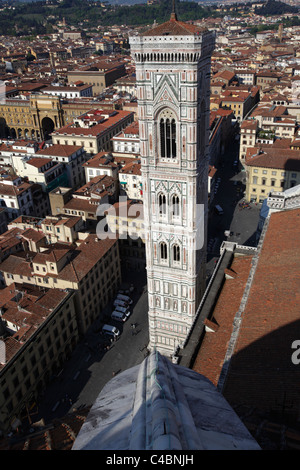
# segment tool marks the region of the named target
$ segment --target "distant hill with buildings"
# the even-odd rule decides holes
[[[299,9],[299,7],[292,6],[286,3],[280,1],[272,0],[268,0],[263,6],[255,8],[255,13],[259,15],[269,16],[274,15],[281,15],[285,13],[298,13]]]

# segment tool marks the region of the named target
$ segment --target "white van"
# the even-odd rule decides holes
[[[105,324],[102,328],[102,333],[105,334],[112,336],[115,338],[116,338],[120,335],[120,331],[115,327],[111,325]]]
[[[111,317],[114,320],[124,322],[127,320],[127,317],[125,313],[124,312],[115,310],[115,311],[112,312]]]
[[[130,316],[130,312],[128,308],[129,307],[125,307],[117,306],[115,307],[115,311],[123,313],[125,316],[126,314],[126,317]]]
[[[129,304],[132,304],[133,303],[132,299],[128,296],[122,294],[118,294],[117,296],[117,300],[121,300]]]
[[[117,306],[126,307],[124,308],[128,307],[128,304],[125,302],[119,299],[115,299],[114,303],[112,304],[116,307]]]

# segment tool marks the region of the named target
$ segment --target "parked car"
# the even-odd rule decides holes
[[[125,302],[119,299],[115,299],[113,304],[115,307],[118,306],[124,307],[128,307],[128,303]]]
[[[105,324],[102,328],[102,333],[105,334],[110,335],[108,336],[113,336],[114,338],[118,338],[119,334],[120,336],[120,331],[115,327],[111,325]]]
[[[117,297],[117,299],[121,300],[129,304],[132,304],[133,302],[133,301],[129,296],[121,294],[118,294]]]
[[[111,317],[112,319],[116,321],[125,322],[127,319],[128,318],[125,313],[116,310],[112,312]]]
[[[128,316],[129,316],[131,312],[129,311],[129,307],[125,307],[117,306],[115,307],[115,311],[118,311],[123,313],[127,315]]]
[[[221,206],[220,205],[216,205],[214,209],[215,209],[215,212],[219,215],[223,215],[224,213],[224,212]]]

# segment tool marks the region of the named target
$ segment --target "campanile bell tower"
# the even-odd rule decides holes
[[[208,164],[209,105],[210,87],[210,63],[215,41],[214,32],[178,20],[173,7],[170,20],[147,31],[139,36],[130,36],[131,52],[136,65],[136,73],[144,202],[146,261],[148,286],[150,347],[155,348],[164,355],[171,356],[184,341],[193,322],[205,288],[206,266],[206,236]]]

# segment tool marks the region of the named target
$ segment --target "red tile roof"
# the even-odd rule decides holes
[[[35,157],[31,158],[27,162],[27,164],[31,165],[37,168],[41,168],[48,163],[52,164],[53,160],[49,158]]]
[[[277,411],[281,414],[285,405],[285,412],[291,413],[297,420],[299,416],[300,396],[299,392],[300,374],[300,366],[292,364],[292,342],[298,338],[299,326],[300,284],[300,252],[299,248],[300,236],[300,209],[272,213],[264,240],[250,291],[244,311],[240,328],[224,391],[224,395],[231,404],[245,402],[260,409]]]
[[[223,364],[224,357],[227,349],[228,342],[232,332],[232,323],[235,315],[238,310],[248,277],[252,259],[252,256],[247,257],[235,258],[231,266],[231,270],[235,273],[234,279],[226,279],[221,293],[218,299],[213,315],[213,320],[219,327],[217,332],[213,333],[206,333],[199,352],[193,366],[193,369],[204,375],[216,385],[217,385]]]
[[[70,156],[83,147],[81,146],[54,144],[39,151],[35,154],[40,155],[60,156],[64,156],[66,157]]]
[[[0,182],[0,194],[11,196],[15,196],[15,197],[19,195],[24,191],[28,190],[31,186],[31,184],[24,182],[23,182],[19,185],[18,186],[5,184]]]
[[[48,425],[45,425],[43,422],[39,423],[34,423],[32,427],[35,431],[27,435],[17,436],[19,438],[15,440],[16,434],[11,440],[8,438],[2,438],[0,441],[0,450],[71,450],[75,440],[90,410],[91,406],[87,406],[79,410],[75,409],[64,417],[55,419]]]
[[[25,287],[19,285],[13,284],[4,289],[1,294],[1,301],[2,317],[4,321],[7,321],[17,326],[18,329],[12,336],[5,339],[6,351],[6,362],[8,362],[45,320],[62,301],[68,296],[68,292],[58,289],[49,289],[42,293],[36,286],[31,286],[27,292]],[[16,296],[21,290],[23,294],[21,298],[17,300]],[[0,369],[5,366],[0,364]]]
[[[142,36],[158,36],[169,35],[173,36],[182,35],[196,35],[201,33],[207,31],[207,29],[202,27],[191,24],[185,23],[186,22],[177,21],[176,16],[172,15],[170,20],[164,23],[154,27],[146,32],[142,33]]]
[[[241,125],[241,129],[245,129],[254,130],[256,131],[258,128],[258,121],[254,120],[244,120]]]
[[[300,150],[293,150],[285,148],[284,151],[279,147],[275,147],[271,146],[268,149],[265,145],[260,147],[251,147],[247,149],[245,160],[245,164],[249,166],[278,169],[296,171],[300,171]]]
[[[141,164],[139,160],[137,161],[132,161],[124,165],[124,167],[119,170],[119,173],[124,174],[128,174],[141,175]]]

